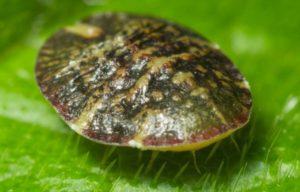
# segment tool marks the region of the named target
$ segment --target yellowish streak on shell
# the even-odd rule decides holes
[[[163,57],[157,57],[159,58],[155,58],[152,60],[147,64],[147,68],[148,68],[151,70],[148,72],[153,73],[159,72],[159,71],[162,67],[165,64],[171,61],[172,59],[173,58]]]
[[[155,47],[149,47],[145,49],[143,49],[139,51],[133,55],[133,60],[136,60],[140,58],[141,56],[150,54],[157,49],[153,48]]]
[[[213,70],[213,71],[218,78],[220,79],[224,79],[229,81],[230,79],[230,78],[221,72],[217,70]]]
[[[134,96],[138,90],[139,91],[141,89],[146,89],[148,86],[150,78],[150,75],[148,74],[146,74],[144,75],[138,79],[138,80],[134,86],[135,87],[132,87],[129,91],[127,96],[127,100],[134,100]]]
[[[235,82],[235,83],[239,88],[246,89],[250,89],[249,85],[247,81],[244,81],[240,82]]]
[[[172,97],[173,100],[176,101],[180,101],[181,99],[181,98],[178,94],[174,94]]]
[[[160,91],[153,91],[151,94],[151,95],[155,101],[159,101],[163,99],[163,97],[164,97],[162,92]]]
[[[88,39],[90,38],[94,38],[100,36],[103,32],[101,28],[94,26],[81,23],[79,23],[73,26],[70,26],[65,28],[66,31],[80,36]]]
[[[177,73],[176,73],[172,79],[172,82],[175,84],[187,83],[189,86],[194,87],[196,86],[196,82],[195,82],[193,74],[190,72],[179,72]]]
[[[217,88],[217,85],[214,81],[208,80],[208,82],[212,88]]]
[[[94,115],[99,108],[101,108],[102,104],[102,99],[100,99],[95,103],[92,103],[92,102],[90,99],[89,103],[90,101],[92,104],[93,105],[88,105],[92,107],[90,108],[86,108],[81,114],[79,118],[78,118],[74,121],[71,123],[76,125],[76,131],[80,133],[88,124],[92,119]]]
[[[197,65],[196,68],[197,70],[203,73],[206,73],[207,72],[207,68],[206,70],[202,65]]]
[[[207,100],[207,90],[205,88],[201,87],[198,87],[191,92],[191,96],[201,96],[204,100],[206,98]]]

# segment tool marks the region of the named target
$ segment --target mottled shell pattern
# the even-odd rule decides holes
[[[86,18],[74,26],[66,27],[50,37],[41,49],[37,60],[36,71],[36,78],[42,92],[69,126],[78,133],[94,141],[105,144],[136,147],[142,149],[178,151],[182,151],[199,149],[227,136],[237,129],[246,124],[249,118],[252,103],[248,83],[227,57],[213,44],[200,35],[190,30],[169,22],[149,17],[144,17],[120,13],[105,13]]]

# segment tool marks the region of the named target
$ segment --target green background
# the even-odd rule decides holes
[[[15,0],[5,1],[1,0],[0,6],[0,191],[152,191],[300,191],[300,149],[300,55],[300,10],[299,1],[257,0],[236,1],[232,0],[214,0],[206,1],[186,0],[182,1],[158,0],[90,0],[78,1],[56,0],[43,0],[29,1]],[[46,38],[63,26],[72,24],[82,17],[103,11],[122,11],[147,14],[164,18],[189,27],[201,33],[212,41],[218,43],[223,51],[234,61],[251,85],[254,102],[252,117],[248,125],[234,134],[233,136],[207,148],[196,152],[196,160],[190,152],[176,153],[162,153],[142,152],[136,149],[108,147],[91,142],[77,135],[67,127],[41,95],[35,81],[34,68],[37,52]]]

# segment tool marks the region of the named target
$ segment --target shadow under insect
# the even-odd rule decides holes
[[[106,171],[108,175],[115,177],[120,177],[127,180],[134,185],[140,182],[148,181],[153,188],[160,183],[165,182],[171,185],[179,185],[198,182],[202,183],[203,186],[209,183],[210,185],[219,183],[223,183],[227,181],[246,167],[249,162],[254,161],[257,154],[265,155],[262,149],[265,144],[263,137],[267,130],[267,125],[264,125],[263,114],[259,114],[255,107],[249,124],[229,137],[214,144],[204,149],[194,152],[183,152],[177,153],[171,152],[141,151],[137,149],[122,147],[106,146],[98,144],[82,138],[80,138],[79,153],[89,153],[88,160],[97,164],[102,169]]]

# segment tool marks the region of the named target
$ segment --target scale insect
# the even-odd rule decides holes
[[[190,30],[173,23],[150,17],[145,17],[121,13],[105,13],[86,18],[74,25],[63,28],[48,39],[39,52],[35,71],[37,81],[41,91],[68,125],[79,134],[91,140],[104,144],[135,147],[144,150],[173,151],[184,151],[200,149],[229,135],[247,123],[250,115],[252,103],[251,95],[248,83],[229,59],[212,43],[202,36]]]

